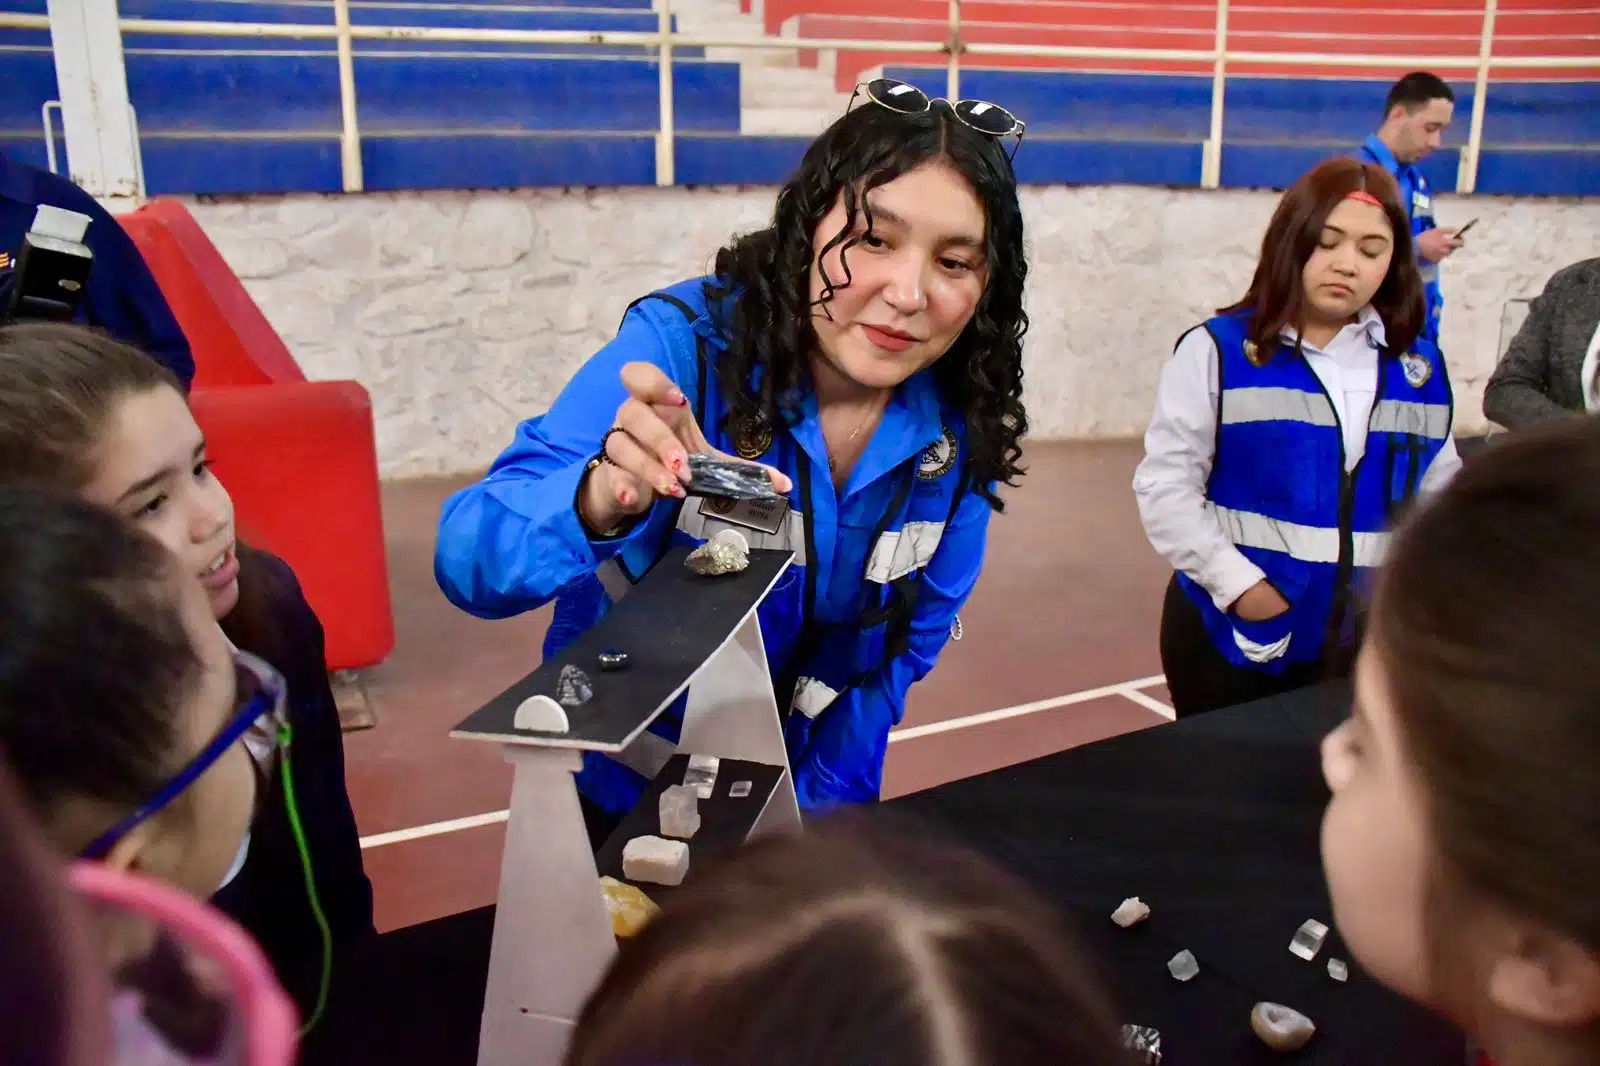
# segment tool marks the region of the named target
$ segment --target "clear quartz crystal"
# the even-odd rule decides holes
[[[557,684],[557,702],[564,706],[575,707],[585,704],[593,697],[592,683],[588,675],[577,666],[569,664],[562,667]]]
[[[1151,1066],[1159,1066],[1161,1059],[1161,1040],[1159,1031],[1153,1027],[1127,1024],[1122,1026],[1122,1037],[1124,1045],[1132,1055],[1135,1062]]]
[[[1198,974],[1200,969],[1197,960],[1191,951],[1183,950],[1173,957],[1167,964],[1169,971],[1175,979],[1181,982],[1186,982]]]
[[[1299,958],[1308,961],[1313,960],[1320,951],[1329,930],[1325,924],[1314,919],[1307,919],[1294,934],[1288,949]]]
[[[701,826],[701,816],[698,809],[699,798],[694,788],[687,785],[671,785],[661,794],[659,802],[660,829],[663,837],[691,839]]]
[[[701,800],[711,799],[720,763],[719,757],[707,755],[690,755],[682,784],[693,789]]]
[[[1349,975],[1348,964],[1343,960],[1336,958],[1330,958],[1327,963],[1327,972],[1332,979],[1339,982],[1347,982]]]
[[[753,784],[750,780],[735,781],[730,787],[729,794],[730,798],[745,798],[751,795]]]

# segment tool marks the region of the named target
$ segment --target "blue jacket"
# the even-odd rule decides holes
[[[1250,314],[1213,317],[1204,324],[1217,345],[1219,364],[1218,437],[1207,493],[1208,506],[1241,552],[1258,566],[1291,606],[1287,613],[1263,622],[1249,622],[1217,609],[1209,593],[1184,574],[1178,581],[1198,608],[1215,645],[1234,665],[1276,673],[1291,664],[1319,660],[1331,642],[1347,647],[1354,639],[1359,602],[1387,548],[1388,528],[1398,508],[1416,496],[1423,475],[1451,433],[1453,399],[1444,360],[1432,343],[1420,339],[1406,355],[1380,351],[1378,387],[1369,421],[1366,451],[1354,470],[1346,473],[1344,438],[1336,410],[1312,367],[1286,343],[1266,364],[1258,366],[1244,354]],[[1268,658],[1286,637],[1288,648]]]
[[[1378,136],[1370,135],[1357,154],[1361,160],[1383,166],[1399,184],[1401,200],[1410,218],[1412,239],[1436,227],[1429,184],[1422,171],[1415,165],[1401,164]],[[1417,263],[1424,284],[1426,315],[1423,335],[1428,340],[1438,344],[1443,301],[1438,264],[1423,259],[1418,253]]]
[[[931,669],[980,573],[991,508],[980,494],[964,491],[964,418],[941,399],[930,370],[914,375],[895,394],[841,495],[833,489],[814,398],[807,398],[796,426],[730,426],[713,367],[727,344],[707,305],[704,279],[694,279],[638,302],[626,313],[617,337],[580,369],[545,416],[525,421],[484,481],[460,491],[444,503],[434,567],[441,590],[458,607],[484,618],[508,617],[557,599],[545,655],[550,655],[591,624],[610,606],[595,570],[614,561],[629,575],[642,575],[671,541],[697,543],[728,527],[711,500],[661,501],[630,533],[609,542],[590,539],[573,507],[584,471],[626,395],[618,376],[624,363],[643,360],[659,366],[689,397],[711,446],[780,468],[794,480],[787,514],[766,523],[773,533],[741,529],[753,546],[794,550],[796,561],[758,612],[773,674],[797,680],[793,692],[778,692],[779,708],[788,709],[786,737],[797,796],[805,810],[878,798],[889,731],[903,716],[907,689]],[[591,755],[578,779],[586,795],[615,814],[637,803],[645,778],[619,762]],[[674,742],[681,722],[681,701],[651,728],[660,738]]]
[[[94,255],[89,282],[76,321],[103,329],[115,337],[142,350],[170,368],[187,392],[196,371],[189,344],[136,246],[118,222],[94,198],[68,180],[7,158],[0,152],[0,300],[8,300],[14,267],[25,233],[31,228],[38,206],[46,204],[89,216],[92,220],[83,241]]]

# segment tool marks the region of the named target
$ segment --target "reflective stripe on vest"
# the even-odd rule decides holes
[[[1382,399],[1375,404],[1371,417],[1369,432],[1386,432],[1442,439],[1450,432],[1451,410],[1448,405],[1420,403],[1388,399]]]
[[[1340,560],[1340,532],[1337,528],[1309,526],[1273,518],[1257,513],[1221,507],[1208,501],[1206,507],[1214,515],[1231,542],[1238,546],[1282,553],[1306,563],[1334,565]],[[1380,565],[1387,550],[1390,534],[1386,532],[1354,532],[1353,537],[1353,566],[1372,567]]]
[[[886,530],[875,543],[865,572],[867,580],[880,584],[886,584],[924,567],[931,561],[941,541],[946,524],[941,521],[909,521],[900,530]]]

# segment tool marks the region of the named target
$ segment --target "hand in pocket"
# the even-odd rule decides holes
[[[1290,609],[1290,604],[1269,581],[1263,579],[1251,587],[1235,601],[1231,609],[1238,618],[1248,622],[1264,622],[1283,615]]]

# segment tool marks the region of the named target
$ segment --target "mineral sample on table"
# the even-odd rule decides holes
[[[1306,961],[1312,961],[1320,950],[1329,930],[1325,924],[1314,919],[1309,919],[1301,925],[1292,938],[1289,949],[1292,953]]]
[[[774,488],[770,477],[764,468],[752,463],[720,458],[707,453],[697,453],[687,456],[691,478],[686,490],[688,495],[717,497],[739,500],[778,500],[783,498]]]
[[[753,782],[746,780],[740,780],[732,783],[729,790],[729,797],[734,799],[745,798],[751,794],[753,786]]]
[[[1336,958],[1330,958],[1327,963],[1327,972],[1332,979],[1342,983],[1348,981],[1349,973],[1348,964],[1343,960]]]
[[[623,850],[623,871],[625,879],[678,887],[683,881],[689,869],[689,849],[686,843],[649,835],[629,840]]]
[[[593,695],[592,683],[588,675],[580,668],[570,663],[561,668],[557,683],[556,701],[565,707],[576,707],[584,705],[592,699]]]
[[[690,755],[682,784],[692,788],[700,800],[709,799],[712,795],[721,760],[717,756],[707,755]]]
[[[1315,1033],[1315,1026],[1306,1015],[1282,1005],[1269,1002],[1261,1002],[1256,1004],[1251,1013],[1251,1026],[1256,1035],[1272,1049],[1282,1052],[1291,1052],[1305,1046]]]
[[[1131,897],[1124,900],[1111,915],[1112,922],[1123,928],[1127,928],[1147,918],[1151,912],[1149,906],[1138,897]]]
[[[735,530],[723,530],[695,549],[686,557],[686,565],[691,571],[702,576],[714,576],[743,571],[749,565],[749,545],[743,536]]]
[[[687,785],[671,785],[659,797],[659,816],[661,832],[664,837],[687,839],[694,837],[701,825],[701,816],[698,809],[699,797],[694,787]]]
[[[1167,967],[1174,978],[1181,982],[1187,982],[1199,973],[1198,961],[1190,950],[1183,950],[1169,960]]]
[[[601,876],[600,883],[607,910],[615,937],[623,938],[634,936],[650,921],[659,915],[660,909],[641,889],[608,876]]]
[[[607,649],[597,654],[597,662],[602,671],[611,672],[622,670],[626,668],[629,662],[629,657],[627,653],[618,649]]]
[[[1153,1027],[1127,1024],[1123,1026],[1121,1032],[1124,1045],[1132,1054],[1134,1061],[1149,1066],[1158,1066],[1161,1061],[1161,1040],[1159,1031]]]

